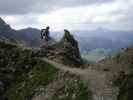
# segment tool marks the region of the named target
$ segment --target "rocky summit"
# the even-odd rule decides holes
[[[82,64],[82,60],[80,55],[79,46],[78,48],[78,43],[75,39],[70,33],[68,30],[63,31],[65,32],[63,37],[59,43],[58,42],[60,52],[61,52],[62,59],[60,60],[62,60],[64,64],[77,65],[77,66]]]
[[[40,50],[40,55],[44,55],[47,56],[47,57],[60,62],[66,65],[75,66],[79,67],[81,66],[83,62],[81,57],[80,55],[79,46],[78,48],[78,43],[68,30],[65,30],[64,32],[64,36],[62,38],[59,42],[55,43],[54,44],[49,46],[50,47],[45,47]]]

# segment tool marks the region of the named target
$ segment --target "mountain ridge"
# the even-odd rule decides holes
[[[49,100],[88,100],[88,99],[92,100],[96,100],[99,98],[103,100],[132,100],[133,88],[133,59],[133,47],[123,48],[120,53],[112,57],[109,57],[100,61],[97,63],[90,65],[85,65],[89,70],[85,69],[77,70],[78,68],[82,68],[84,64],[81,57],[79,50],[79,46],[77,41],[73,35],[67,30],[65,30],[65,33],[62,39],[55,44],[35,50],[31,48],[28,50],[26,46],[20,48],[16,45],[9,44],[0,41],[0,99],[5,100],[34,100],[43,96]],[[3,25],[6,24],[2,22],[3,28],[2,33],[12,34],[12,30],[14,33],[15,31],[11,29],[8,25]],[[59,69],[63,68],[67,69],[66,72]],[[77,73],[85,75],[83,76],[77,76]],[[87,84],[83,83],[85,79],[89,83]],[[46,57],[45,61],[38,58],[43,58]],[[13,38],[19,35],[14,34]],[[64,67],[64,63],[69,68]],[[61,68],[56,70],[56,67]],[[4,29],[10,29],[8,31]],[[77,68],[72,68],[76,66]],[[119,90],[118,92],[117,87]],[[24,31],[26,30],[21,30]],[[28,38],[28,33],[27,36]]]

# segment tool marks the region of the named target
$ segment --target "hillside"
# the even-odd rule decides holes
[[[26,43],[28,47],[39,47],[41,42],[40,35],[40,30],[39,29],[31,28],[24,28],[26,29],[17,30],[18,38],[19,36],[20,40],[22,40],[25,44],[26,46]]]
[[[133,96],[132,97],[133,93],[133,46],[131,46],[129,47],[124,49],[119,53],[115,56],[111,58],[106,59],[93,66],[92,68],[100,71],[100,70],[104,72],[105,73],[107,73],[107,77],[108,75],[110,79],[113,83],[113,84],[119,87],[120,91],[119,90],[118,100],[132,100]]]
[[[110,48],[117,51],[119,49],[126,46],[131,43],[132,37],[121,36],[126,37],[130,41],[121,40],[125,38],[121,38],[119,42],[118,40],[112,43],[112,40],[105,38],[94,38],[90,39],[88,44],[88,37],[80,38],[84,44],[82,44],[86,47],[87,53],[85,56],[89,55],[91,59],[95,56],[97,62],[101,56],[105,57],[97,63],[89,64],[89,66],[84,62],[82,58],[80,52],[80,48],[81,44],[77,42],[77,36],[75,40],[75,38],[68,30],[64,30],[64,34],[62,38],[58,42],[54,41],[54,44],[48,46],[44,46],[44,41],[39,41],[39,30],[31,28],[20,30],[15,30],[13,29],[1,19],[0,20],[0,80],[0,100],[61,100],[132,100],[133,96],[133,51],[133,46],[126,48],[121,49],[121,51],[112,57],[107,55],[113,51],[110,51]],[[30,48],[35,46],[36,47],[41,44],[41,48]],[[117,46],[117,42],[122,45]],[[96,42],[96,45],[92,44]],[[107,56],[108,56],[106,59],[103,59]],[[114,46],[113,43],[116,43]],[[103,41],[105,42],[103,45]]]
[[[79,75],[77,74],[69,73],[68,71],[64,71],[59,69],[55,67],[55,65],[48,62],[49,61],[42,60],[42,58],[47,58],[62,64],[69,65],[69,67],[81,67],[78,65],[81,65],[82,61],[81,62],[80,54],[77,41],[74,38],[67,30],[64,35],[60,42],[46,48],[44,47],[36,49],[28,48],[17,45],[4,42],[0,42],[0,62],[1,60],[0,67],[0,99],[3,100],[37,100],[41,98],[40,100],[46,99],[47,100],[78,100],[88,100],[88,98],[91,98],[91,94],[88,89],[88,88],[81,79]]]
[[[0,100],[39,100],[36,98],[41,98],[38,96],[45,93],[46,94],[42,96],[48,100],[74,100],[88,100],[88,90],[81,80],[78,75],[74,75],[70,73],[62,71],[59,70],[49,63],[41,60],[41,59],[35,57],[39,57],[38,53],[35,52],[31,50],[27,50],[16,46],[17,45],[13,45],[2,42],[0,42],[0,62],[1,60],[0,67]]]
[[[40,30],[32,28],[30,28],[19,30],[12,29],[10,25],[9,25],[5,22],[4,21],[4,20],[0,18],[0,40],[2,40],[15,43],[20,45],[20,44],[25,46],[32,47],[36,47],[38,46],[39,48],[40,40]]]
[[[81,53],[85,59],[86,59],[90,62],[96,62],[105,57],[109,55],[114,55],[112,54],[118,53],[121,48],[127,47],[133,43],[133,33],[132,29],[131,31],[111,30],[102,28],[97,28],[99,29],[91,30],[78,30],[72,31],[73,36],[78,40],[79,44],[79,48]],[[11,26],[4,22],[4,20],[0,18],[0,38],[1,40],[5,40],[11,42],[18,43],[20,46],[20,44],[24,46],[31,47],[40,47],[41,40],[40,37],[40,30],[35,28],[27,28],[19,30],[12,29]],[[51,31],[51,37],[58,41],[62,38],[63,34],[62,32],[58,31],[59,32]],[[95,51],[98,49],[104,49],[105,52],[109,54],[104,55],[106,54],[102,53],[104,54],[100,54],[103,57],[99,57],[99,54],[96,53],[98,52],[92,52]]]
[[[78,60],[75,59],[80,58],[81,60],[78,45],[78,43],[70,33],[69,31],[65,31],[64,35],[60,42],[47,48],[34,49],[26,48],[19,47],[16,45],[9,44],[4,42],[0,42],[0,81],[0,99],[3,100],[44,100],[42,99],[51,100],[97,100],[97,98],[105,100],[132,100],[132,95],[133,91],[132,87],[132,78],[133,80],[132,74],[133,54],[133,48],[132,46],[128,48],[122,50],[120,53],[113,57],[103,60],[96,64],[94,64],[85,69],[81,69],[76,65]],[[84,65],[80,65],[81,68]],[[118,87],[120,91],[118,93]]]
[[[73,68],[66,66],[65,65],[52,60],[41,59],[35,57],[39,57],[43,58],[48,56],[49,55],[45,56],[40,55],[40,51],[24,50],[14,45],[3,43],[1,43],[1,50],[3,55],[1,59],[4,59],[1,61],[10,62],[2,65],[4,66],[0,68],[2,69],[1,73],[2,77],[1,82],[1,100],[30,100],[42,100],[46,97],[46,100],[84,100],[94,100],[91,98],[95,98],[93,99],[96,100],[95,96],[102,96],[102,95],[107,92],[102,91],[105,89],[106,91],[106,88],[104,84],[106,84],[106,78],[105,81],[100,81],[98,80],[103,80],[105,77],[103,77],[104,73],[98,72],[94,70],[88,69]],[[110,98],[109,96],[113,94],[110,94],[103,97],[106,98]],[[94,82],[99,82],[99,85],[95,86]],[[112,91],[112,87],[108,87]],[[7,55],[6,55],[2,52],[6,52]],[[103,92],[100,95],[99,92]],[[4,67],[4,71],[3,73],[3,69]],[[4,72],[9,71],[6,73]],[[13,55],[16,54],[16,56]]]
[[[11,27],[3,21],[4,20],[0,18],[0,39],[2,40],[6,40],[14,42],[16,42],[16,40],[14,38],[16,37],[15,33],[16,34],[15,30],[11,29]],[[8,35],[8,33],[9,33],[9,34]]]

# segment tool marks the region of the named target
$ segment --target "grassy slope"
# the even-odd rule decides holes
[[[132,100],[133,98],[133,71],[129,72],[131,73],[125,75],[123,72],[123,74],[121,73],[116,81],[115,80],[116,86],[117,84],[120,88],[120,92],[118,96],[118,100]]]
[[[56,93],[53,95],[52,100],[89,100],[87,99],[92,100],[91,96],[91,92],[88,91],[87,86],[86,87],[82,81],[81,81],[79,77],[72,74],[67,73],[67,77],[66,75],[64,80],[65,84],[57,90],[56,89]]]
[[[53,65],[52,65],[46,62],[34,58],[35,56],[32,57],[32,56],[28,54],[32,52],[23,50],[24,51],[19,48],[18,50],[17,46],[4,43],[0,42],[0,47],[2,51],[5,50],[3,51],[10,54],[5,56],[2,54],[1,58],[5,57],[5,58],[8,62],[8,57],[11,61],[16,62],[17,67],[15,68],[19,71],[17,71],[14,73],[13,74],[15,78],[13,81],[11,81],[9,86],[7,87],[5,92],[4,92],[2,97],[0,97],[0,100],[30,100],[36,93],[38,88],[42,87],[44,88],[48,85],[53,82],[56,75],[57,77],[58,71]],[[76,81],[76,85],[73,85],[74,81],[75,78],[74,78],[70,76],[65,79],[68,81],[65,81],[64,87],[67,87],[67,92],[65,92],[64,88],[60,88],[60,90],[57,90],[55,95],[52,98],[56,100],[67,100],[69,97],[69,100],[84,100],[88,100],[88,91],[86,87],[79,78],[75,77],[78,81]],[[56,98],[54,97],[59,97],[60,95],[59,91],[63,91],[61,92],[66,95],[69,94],[71,94],[61,99]],[[29,70],[25,69],[28,64],[33,65],[28,69]],[[72,97],[72,93],[76,95],[77,97],[74,99]],[[6,68],[14,67],[10,65]],[[14,54],[16,55],[14,59]],[[68,82],[71,80],[72,80],[70,83]],[[23,66],[20,65],[23,64]],[[14,51],[15,49],[15,53]],[[24,54],[24,58],[23,56]],[[13,59],[12,57],[13,55]],[[20,63],[17,63],[18,62]],[[31,64],[32,63],[34,64]],[[64,76],[63,77],[64,79]]]
[[[118,96],[118,100],[132,100],[133,96],[133,48],[132,46],[126,49],[126,50],[121,52],[115,56],[111,58],[109,58],[100,62],[93,67],[97,69],[97,70],[101,70],[106,72],[110,77],[111,75],[111,79],[115,82],[113,83],[118,86],[120,89],[119,95]]]
[[[8,100],[30,100],[35,93],[37,92],[36,90],[40,87],[44,87],[51,83],[54,79],[58,71],[57,69],[56,69],[51,65],[47,63],[42,61],[38,61],[37,65],[35,65],[33,69],[27,74],[26,73],[21,75],[22,76],[18,76],[17,80],[12,85],[6,92],[4,96],[8,98]],[[62,87],[58,90],[56,92],[52,98],[52,100],[84,100],[88,100],[88,92],[87,88],[83,83],[78,77],[76,77],[77,81],[75,82],[74,83],[75,77],[70,75],[65,82],[64,86]],[[62,98],[58,98],[62,95],[68,95]],[[77,97],[73,99],[73,95],[71,94],[75,94],[76,96]],[[75,83],[76,85],[73,84]]]
[[[55,74],[57,71],[57,69],[56,69],[51,65],[45,62],[39,60],[38,62],[29,73],[25,73],[20,76],[18,76],[16,82],[15,80],[15,84],[14,82],[11,87],[6,91],[5,96],[8,97],[8,100],[24,100],[29,99],[33,96],[31,95],[34,95],[35,89],[41,86],[45,86],[49,84],[53,79]]]

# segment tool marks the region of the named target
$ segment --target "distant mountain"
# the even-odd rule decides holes
[[[94,50],[98,48],[110,49],[112,52],[116,52],[120,50],[120,48],[123,48],[128,46],[132,44],[133,44],[133,31],[125,31],[111,30],[99,28],[95,30],[85,31],[87,30],[81,31],[82,30],[72,31],[72,32],[74,36],[78,41],[80,46],[80,50],[82,53],[86,53],[86,52]],[[52,32],[51,36],[52,35],[56,40],[58,40],[62,37],[62,33],[60,32]]]
[[[0,17],[0,39],[5,39],[12,40],[14,36],[15,37],[17,36],[15,35],[16,33],[16,31],[12,29],[11,28],[8,24],[6,24]]]
[[[98,48],[110,49],[111,52],[116,52],[120,50],[120,48],[123,48],[128,46],[132,44],[133,44],[133,31],[119,31],[106,29],[98,28],[99,29],[88,31],[84,30],[84,31],[79,30],[75,31],[72,31],[73,34],[76,39],[79,42],[80,50],[83,53],[88,53],[90,51],[94,50]],[[23,44],[23,45],[33,47],[39,47],[40,45],[41,40],[40,39],[40,30],[38,29],[32,28],[28,28],[19,30],[15,30],[13,29],[0,18],[0,38],[2,39],[4,38],[9,39],[13,41],[16,41]],[[63,32],[51,32],[50,36],[57,40],[60,40],[62,38],[63,34]]]
[[[17,31],[18,35],[19,33],[19,37],[21,37],[23,41],[25,41],[28,45],[29,46],[33,47],[36,46],[36,47],[40,46],[41,39],[40,38],[40,30],[33,28],[25,28],[27,29],[22,29]]]
[[[84,58],[91,62],[96,62],[103,59],[103,58],[107,57],[111,55],[113,55],[119,52],[121,48],[125,48],[128,47],[128,46],[133,44],[133,31],[115,31],[104,29],[96,29],[98,30],[88,31],[75,31],[73,32],[75,37],[78,41],[80,46],[80,50],[82,54],[83,58]],[[102,53],[97,52],[97,50],[100,50],[98,49],[103,50]]]
[[[104,29],[96,29],[98,30],[90,31],[75,31],[73,32],[78,41],[79,41],[80,45],[81,52],[84,52],[89,51],[94,49],[99,48],[111,49],[112,52],[116,52],[117,51],[121,48],[127,47],[128,46],[132,44],[133,44],[133,31],[115,31]]]
[[[5,40],[11,42],[20,43],[26,46],[39,46],[40,42],[40,36],[39,38],[40,34],[40,30],[32,28],[28,28],[20,30],[16,30],[11,28],[10,25],[6,24],[0,17],[0,38],[1,40]]]

